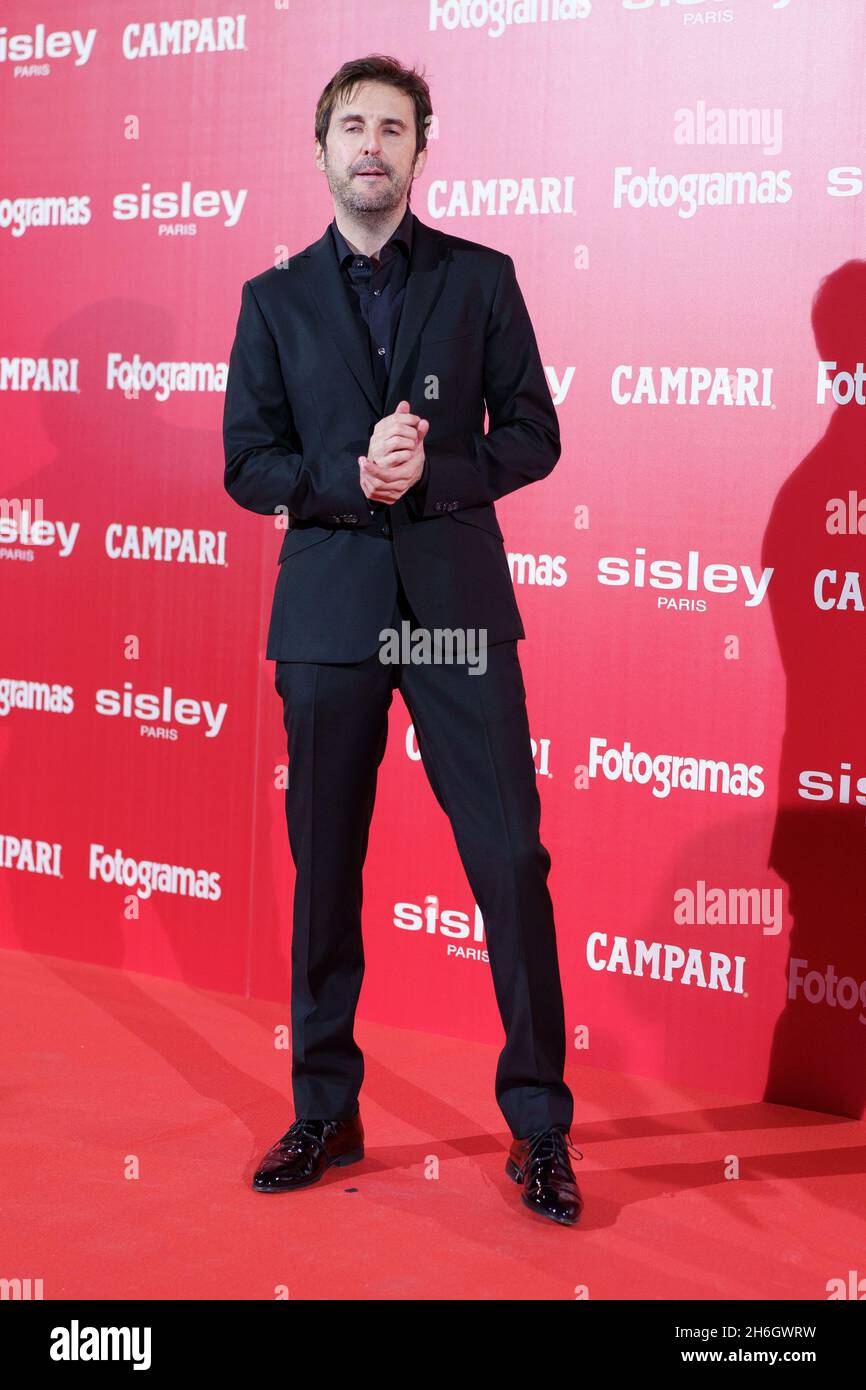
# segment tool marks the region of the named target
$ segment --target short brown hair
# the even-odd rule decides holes
[[[315,137],[324,151],[332,112],[339,101],[349,101],[356,87],[365,81],[376,81],[389,84],[404,92],[412,99],[415,113],[416,155],[427,146],[428,122],[432,115],[432,104],[428,85],[422,73],[413,68],[406,68],[394,57],[381,54],[372,54],[363,58],[349,61],[343,64],[326,85],[318,100],[315,115]]]

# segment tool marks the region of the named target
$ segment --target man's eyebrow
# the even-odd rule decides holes
[[[363,116],[357,112],[345,113],[338,117],[338,123],[346,123],[353,120],[359,120],[363,121]],[[403,119],[395,116],[382,117],[382,123],[398,125],[405,129],[407,124]]]

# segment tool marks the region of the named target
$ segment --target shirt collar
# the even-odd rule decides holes
[[[411,208],[407,205],[403,218],[386,242],[385,247],[394,244],[402,247],[408,260],[411,256],[414,215]],[[330,224],[333,240],[336,247],[339,265],[343,267],[347,261],[354,259],[357,253],[352,251],[338,227],[334,218]]]

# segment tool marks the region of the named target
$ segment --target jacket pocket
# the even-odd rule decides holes
[[[332,537],[335,533],[336,528],[329,528],[314,526],[308,527],[291,527],[284,537],[278,556],[278,564],[295,554]]]
[[[423,334],[421,343],[422,351],[425,347],[441,343],[460,341],[477,337],[478,329],[473,326],[449,332],[434,331],[430,336]]]
[[[492,505],[482,505],[484,506],[461,509],[456,509],[447,513],[453,520],[480,528],[494,535],[502,541],[503,535]]]

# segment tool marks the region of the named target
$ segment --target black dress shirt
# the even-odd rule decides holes
[[[377,385],[385,398],[410,264],[414,215],[407,205],[404,217],[381,248],[375,265],[369,256],[352,251],[333,219],[330,225],[337,257],[351,303],[365,328],[370,350],[371,365]],[[384,510],[389,504],[368,502],[372,513]]]

